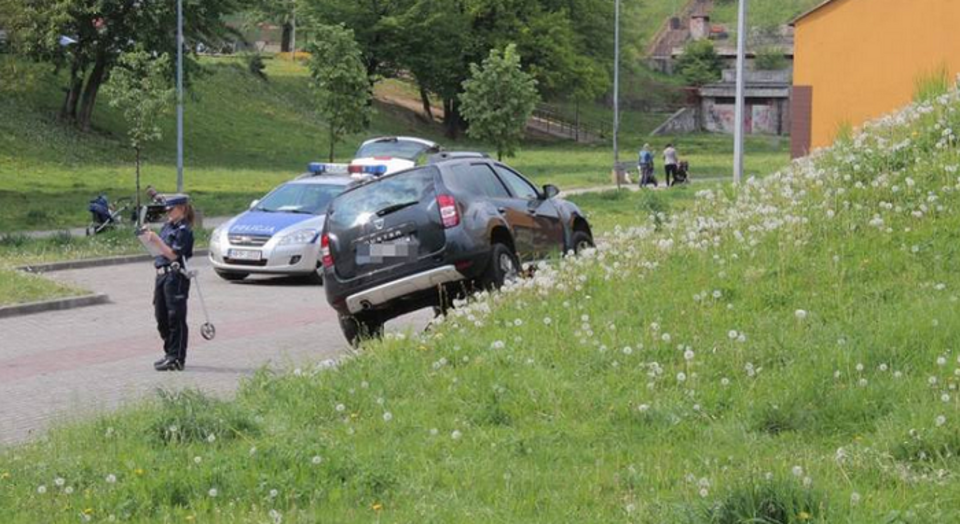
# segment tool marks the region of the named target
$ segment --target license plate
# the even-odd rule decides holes
[[[415,259],[418,252],[419,244],[415,237],[411,235],[396,240],[385,242],[359,245],[356,252],[358,264],[383,263],[391,259],[401,259],[410,260]]]
[[[262,255],[261,251],[255,250],[233,249],[228,250],[228,258],[236,260],[240,260],[259,261]]]

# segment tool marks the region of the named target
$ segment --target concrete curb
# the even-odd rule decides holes
[[[137,255],[131,255],[86,259],[30,265],[17,267],[18,270],[30,273],[43,273],[57,271],[108,266],[150,261],[154,258],[147,254],[139,254]],[[203,256],[207,256],[209,249],[201,249],[194,252],[194,257]]]
[[[96,305],[103,304],[110,302],[109,297],[105,294],[89,294],[89,295],[21,304],[0,307],[0,319],[51,311],[64,310]]]

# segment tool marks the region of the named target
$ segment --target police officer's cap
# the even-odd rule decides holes
[[[166,195],[164,199],[165,207],[169,209],[176,206],[188,204],[190,200],[189,195],[180,193],[176,194]]]

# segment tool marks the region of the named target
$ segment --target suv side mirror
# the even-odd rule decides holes
[[[260,201],[259,199],[254,199],[256,200],[251,201],[249,208],[249,209],[253,209],[254,208],[258,205]]]
[[[552,199],[560,194],[560,189],[556,186],[552,184],[547,184],[543,186],[543,193],[546,199]]]

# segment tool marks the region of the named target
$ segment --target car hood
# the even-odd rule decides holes
[[[229,234],[272,236],[282,232],[308,228],[321,230],[324,222],[325,215],[310,215],[293,213],[275,212],[249,211],[236,217],[227,224],[227,230]]]

